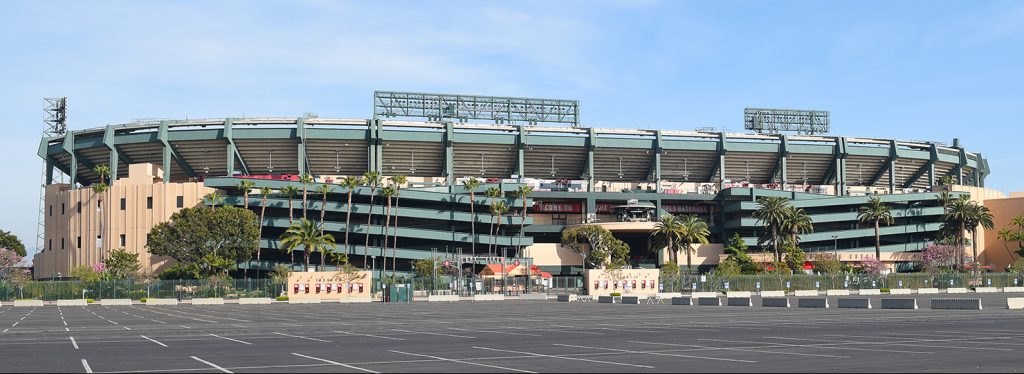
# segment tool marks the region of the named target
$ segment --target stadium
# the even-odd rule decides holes
[[[657,217],[666,214],[695,214],[710,225],[710,243],[699,247],[693,262],[703,271],[714,267],[723,257],[723,243],[737,232],[750,247],[756,247],[760,225],[752,216],[760,196],[783,196],[812,216],[814,231],[800,236],[805,252],[835,251],[843,262],[856,262],[875,254],[874,227],[858,222],[856,209],[874,195],[893,207],[894,223],[880,229],[882,260],[894,271],[910,270],[916,252],[936,238],[944,210],[937,198],[941,190],[978,199],[997,195],[983,186],[990,169],[980,152],[967,150],[956,138],[951,143],[829,135],[828,112],[763,109],[747,109],[743,118],[749,134],[704,129],[692,131],[645,129],[659,124],[629,123],[611,129],[582,126],[577,101],[375,91],[372,119],[329,119],[310,114],[301,117],[152,120],[80,130],[56,131],[41,139],[38,156],[44,160],[43,244],[35,257],[35,277],[43,280],[102,259],[104,248],[123,248],[137,253],[152,272],[168,264],[168,259],[146,254],[146,233],[178,209],[204,203],[204,195],[218,189],[226,196],[224,204],[243,206],[243,193],[236,187],[241,179],[255,182],[247,207],[259,211],[264,201],[255,191],[264,186],[276,191],[268,197],[259,260],[241,266],[266,270],[293,260],[280,250],[279,237],[288,226],[291,214],[301,215],[301,196],[290,214],[290,198],[277,192],[286,186],[303,187],[297,176],[312,175],[307,214],[318,217],[323,208],[326,230],[339,239],[349,234],[351,246],[337,246],[356,264],[377,267],[382,253],[385,207],[378,195],[371,203],[371,186],[354,189],[350,225],[346,226],[347,190],[336,185],[341,178],[375,170],[385,177],[407,176],[389,235],[394,235],[399,271],[411,271],[411,260],[440,257],[455,263],[474,263],[479,269],[491,263],[522,261],[532,270],[555,276],[579,274],[583,269],[581,257],[558,245],[563,229],[582,224],[601,224],[630,246],[631,266],[653,268],[666,262],[666,251],[652,250],[651,232]],[[93,170],[96,165],[109,165],[113,186],[100,197],[87,187],[100,180]],[[490,187],[498,187],[511,210],[497,218],[489,213],[492,200],[483,194]],[[322,184],[333,185],[324,207],[315,189]],[[994,251],[982,251],[983,263],[1007,262]],[[464,184],[469,177],[481,180],[472,200]],[[526,198],[514,193],[525,184],[534,189]]]

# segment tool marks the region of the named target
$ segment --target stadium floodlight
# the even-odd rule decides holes
[[[793,132],[799,134],[823,134],[829,132],[829,112],[817,110],[768,109],[758,108],[744,108],[744,129],[763,133],[777,134],[781,132]]]
[[[429,121],[438,122],[452,121],[465,122],[469,120],[492,120],[498,124],[509,124],[524,123],[535,126],[539,123],[570,124],[574,127],[579,127],[579,102],[575,100],[508,97],[382,91],[374,91],[373,112],[374,120],[380,117],[389,118],[399,117],[412,118],[425,118]]]

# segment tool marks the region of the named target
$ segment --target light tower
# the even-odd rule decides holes
[[[66,131],[67,97],[59,98],[44,98],[46,105],[44,109],[45,116],[42,134],[42,138],[47,140],[53,137],[61,136],[65,135]],[[41,187],[40,191],[37,215],[37,228],[36,253],[42,252],[45,248],[45,190],[46,186],[54,181],[54,171],[57,172],[56,178],[63,184],[64,178],[64,173],[58,168],[54,168],[51,160],[44,159],[41,173],[40,184]]]

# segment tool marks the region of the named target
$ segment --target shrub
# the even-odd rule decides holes
[[[888,288],[881,288],[880,291],[882,293],[889,293],[890,291],[890,289]]]
[[[615,293],[611,293],[610,296],[616,297],[621,296],[621,293],[617,292],[613,292]]]
[[[86,299],[87,303],[94,303],[95,300],[91,298],[88,298]]]
[[[287,296],[279,296],[275,299],[278,301],[288,301],[289,299],[289,297]]]
[[[140,297],[140,302],[145,303],[147,300],[147,298],[143,298],[145,297],[141,298]]]

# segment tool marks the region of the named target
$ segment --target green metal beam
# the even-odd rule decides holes
[[[188,177],[195,178],[196,174],[193,169],[179,152],[172,147],[168,139],[168,131],[167,127],[168,123],[165,121],[161,121],[158,133],[158,138],[161,142],[163,146],[164,156],[163,163],[165,168],[164,173],[164,182],[169,183],[171,176],[171,170],[169,161],[172,157],[178,165],[182,168]]]
[[[714,163],[710,173],[706,180],[713,183],[716,173],[720,175],[720,183],[719,188],[723,187],[721,184],[725,179],[725,159],[728,148],[725,135],[724,133],[719,133],[719,140],[717,146],[718,161]]]
[[[516,168],[517,174],[520,178],[525,178],[525,151],[526,145],[528,141],[527,137],[527,133],[525,129],[525,125],[520,124],[517,134],[517,141],[516,139],[517,147],[517,164]]]
[[[662,182],[661,160],[663,151],[662,144],[662,130],[657,130],[655,134],[655,140],[652,144],[652,151],[653,155],[648,176],[656,182],[656,191],[660,193],[662,191],[661,180]]]
[[[304,118],[298,118],[296,121],[296,132],[295,132],[298,143],[297,144],[297,168],[300,176],[308,173],[308,161],[305,149],[306,138]]]
[[[74,138],[75,136],[73,131],[69,131],[64,134],[64,139],[62,143],[62,150],[69,155],[69,168],[70,186],[75,187],[78,180],[78,164],[77,155],[74,149]]]
[[[938,157],[937,154],[937,148],[933,143],[931,146],[931,158],[923,165],[909,178],[905,181],[902,188],[909,188],[925,174],[930,172],[930,176],[929,187],[934,186],[934,164]]]
[[[443,171],[446,182],[449,185],[455,185],[456,176],[454,174],[454,141],[455,137],[454,130],[454,124],[450,122],[446,122],[444,128],[445,132],[443,137],[444,155],[444,167]]]
[[[771,182],[781,182],[781,186],[783,187],[788,184],[787,169],[787,164],[789,152],[788,149],[788,137],[784,134],[780,134],[780,143],[778,155],[774,168],[770,177]],[[781,176],[776,180],[776,175]]]
[[[227,144],[227,171],[229,176],[233,176],[235,171],[235,165],[236,161],[241,166],[243,175],[250,175],[250,172],[245,161],[238,150],[236,143],[234,142],[233,129],[233,121],[230,119],[225,119],[224,124],[224,138]]]
[[[103,136],[103,143],[109,150],[109,160],[110,178],[111,184],[118,179],[118,167],[119,153],[113,141],[114,133],[114,125],[106,125]]]
[[[587,155],[586,157],[585,170],[580,174],[588,180],[588,192],[594,192],[595,171],[594,160],[595,158],[594,153],[597,142],[597,137],[594,128],[588,128],[588,136],[586,140],[586,145]]]
[[[889,155],[886,160],[873,175],[869,180],[869,185],[875,185],[890,167],[890,164],[897,158],[895,141],[890,141]]]

